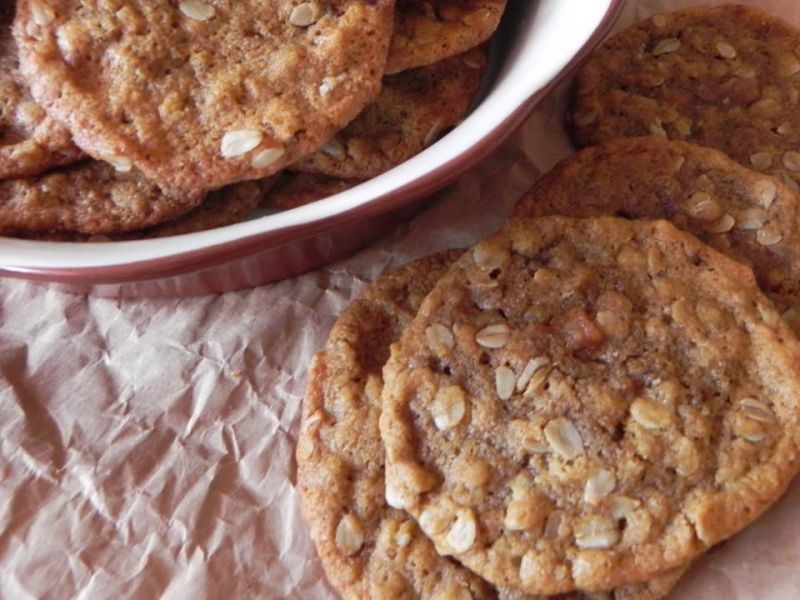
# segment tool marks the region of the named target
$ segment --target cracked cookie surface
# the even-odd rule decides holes
[[[411,158],[433,143],[443,134],[462,120],[476,97],[488,61],[485,48],[476,48],[464,54],[424,67],[385,77],[380,95],[353,121],[326,143],[321,150],[290,166],[291,170],[323,174],[335,177],[367,179],[374,177]]]
[[[17,47],[12,35],[11,26],[14,15],[14,2],[4,2],[0,8],[0,179],[35,175],[54,167],[77,161],[84,155],[72,142],[70,133],[66,127],[48,116],[43,108],[35,103],[19,70]]]
[[[564,161],[538,181],[533,188],[517,205],[514,215],[523,216],[563,215],[572,217],[619,216],[634,219],[666,219],[723,253],[753,268],[758,283],[796,333],[800,330],[800,195],[771,178],[743,167],[719,151],[687,143],[650,137],[622,139],[585,149]]]
[[[547,217],[511,220],[504,229],[467,252],[436,285],[394,348],[385,369],[380,426],[386,449],[386,497],[390,505],[410,511],[441,554],[451,555],[492,583],[543,595],[580,589],[603,590],[645,579],[680,565],[749,524],[780,496],[797,470],[800,415],[798,407],[800,344],[756,285],[752,272],[664,221],[629,221],[613,218],[576,219]]]
[[[711,8],[694,8],[672,13],[659,14],[638,23],[611,38],[592,53],[577,75],[571,119],[575,139],[579,146],[595,145],[616,138],[649,135],[688,141],[719,149],[750,168],[773,175],[797,191],[800,180],[800,113],[796,108],[800,94],[800,30],[756,8],[737,5],[725,5]]]
[[[391,41],[386,68],[387,75],[435,63],[464,52],[479,45],[488,39],[498,27],[506,5],[506,0],[398,0],[396,4],[394,31]]]
[[[135,165],[150,178],[181,189],[216,188],[232,182],[265,177],[317,149],[378,94],[392,27],[393,0],[311,0],[305,2],[222,0],[188,0],[141,3],[128,0],[94,3],[77,0],[20,0],[13,30],[19,47],[21,67],[36,100],[68,126],[77,145],[96,158],[106,160],[124,171]]]

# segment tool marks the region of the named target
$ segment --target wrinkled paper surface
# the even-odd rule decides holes
[[[543,103],[527,125],[505,147],[442,195],[438,203],[355,257],[314,273],[258,289],[212,297],[166,300],[113,300],[70,295],[29,283],[5,279],[0,287],[0,599],[78,598],[205,599],[292,598],[314,600],[335,597],[323,576],[299,508],[292,457],[309,359],[323,344],[334,319],[363,286],[386,269],[427,253],[470,245],[499,226],[517,198],[544,170],[572,151],[561,127],[565,94],[564,85]],[[795,600],[800,597],[800,482],[753,527],[700,559],[673,596],[677,600],[701,598],[732,600]],[[630,0],[618,28],[659,9],[697,4],[684,1]],[[800,4],[795,0],[756,3],[800,25]]]

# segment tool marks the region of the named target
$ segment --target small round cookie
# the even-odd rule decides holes
[[[488,39],[497,29],[506,6],[506,0],[398,0],[395,9],[395,22],[385,73],[392,74],[435,63],[464,52],[479,45]]]
[[[364,180],[352,179],[344,179],[309,173],[284,172],[280,175],[280,179],[264,198],[262,204],[266,208],[272,208],[282,210],[287,210],[308,204],[323,199],[359,185]]]
[[[800,416],[798,409],[800,344],[758,288],[751,271],[665,222],[545,217],[515,220],[460,258],[429,294],[385,365],[380,430],[386,449],[386,502],[411,513],[442,555],[452,555],[493,584],[548,595],[579,589],[603,590],[646,579],[689,560],[748,525],[781,495],[799,468]]]
[[[518,216],[538,216],[558,214],[574,217],[613,215],[634,219],[666,219],[723,253],[753,268],[759,285],[796,332],[800,331],[800,196],[780,183],[743,167],[719,151],[687,143],[651,137],[621,139],[583,150],[546,174],[518,204],[514,214]]]
[[[5,235],[19,235],[28,236],[40,233],[72,232],[92,235],[124,232],[153,226],[179,216],[200,205],[206,193],[164,189],[136,173],[120,173],[106,163],[87,160],[40,176],[0,181],[0,232]]]
[[[362,110],[379,92],[392,25],[393,0],[311,0],[304,2],[237,0],[161,0],[145,3],[128,0],[87,4],[79,0],[20,0],[14,26],[22,68],[36,100],[71,129],[75,142],[85,151],[124,170],[133,165],[155,181],[181,189],[216,188],[229,183],[266,177],[318,148]]]
[[[77,161],[83,154],[72,142],[70,133],[66,127],[49,117],[41,107],[34,102],[19,70],[17,50],[11,31],[11,25],[14,15],[14,1],[0,5],[0,179],[35,175],[54,167]]]
[[[800,31],[757,8],[731,4],[715,7],[694,8],[672,13],[658,14],[623,31],[595,50],[577,75],[571,118],[575,140],[579,146],[595,145],[616,138],[649,135],[694,142],[721,150],[742,164],[777,177],[797,190],[800,179],[800,116],[797,105],[800,94]]]
[[[376,176],[409,159],[437,140],[441,135],[461,121],[467,113],[480,87],[487,61],[485,48],[476,48],[466,53],[429,66],[386,77],[379,97],[352,122],[325,144],[321,150],[290,166],[290,170],[324,174],[334,177],[368,179]]]
[[[367,598],[393,600],[397,598],[454,598],[469,597],[475,599],[538,600],[510,589],[496,590],[450,559],[438,556],[434,546],[407,515],[386,505],[384,497],[384,461],[378,426],[382,384],[381,369],[389,355],[390,344],[398,340],[405,326],[410,323],[424,297],[462,252],[454,251],[418,260],[386,274],[372,284],[342,314],[332,329],[326,348],[316,356],[311,366],[297,451],[298,479],[304,512],[328,577],[344,598]],[[646,583],[621,588],[611,597],[617,600],[658,600],[667,594],[684,570],[680,569]],[[572,594],[559,600],[607,600],[605,594]]]

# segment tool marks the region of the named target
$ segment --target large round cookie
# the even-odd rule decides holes
[[[429,66],[386,77],[379,98],[364,110],[358,117],[326,143],[321,150],[291,166],[292,170],[323,174],[335,177],[368,179],[374,177],[416,155],[464,118],[479,89],[487,61],[485,48],[477,48],[466,53]]]
[[[577,589],[609,589],[679,565],[746,526],[779,497],[796,472],[800,425],[798,406],[800,345],[759,290],[750,271],[665,222],[548,217],[516,220],[460,258],[427,297],[385,365],[380,428],[386,448],[386,501],[412,513],[442,554],[452,555],[489,581],[533,593],[554,594]]]
[[[456,251],[419,260],[382,276],[343,312],[332,330],[325,350],[316,356],[311,367],[297,452],[299,485],[304,511],[328,577],[345,598],[367,598],[393,600],[397,598],[460,598],[516,600],[534,600],[529,596],[509,590],[495,590],[452,560],[440,557],[431,543],[408,516],[384,503],[383,454],[378,427],[382,382],[381,369],[389,354],[389,348],[414,316],[421,301],[461,252]],[[617,600],[656,600],[667,594],[682,570],[643,584],[617,590]],[[572,597],[592,599],[603,597],[586,594]]]
[[[577,76],[572,120],[576,142],[583,147],[622,137],[652,135],[687,140],[722,150],[739,162],[763,172],[773,174],[795,188],[800,176],[800,113],[797,109],[800,87],[800,31],[756,8],[736,5],[726,5],[712,8],[698,8],[656,15],[625,30],[609,40],[592,54]]]
[[[497,28],[506,6],[506,0],[397,0],[395,12],[395,23],[385,73],[391,74],[431,64],[462,53],[486,41]]]
[[[37,233],[44,234],[62,232],[93,234],[117,233],[150,227],[179,216],[200,205],[206,193],[173,190],[162,188],[137,173],[120,173],[108,164],[87,160],[40,176],[0,181],[0,234],[30,236]]]
[[[96,158],[105,159],[123,170],[133,164],[154,180],[184,189],[215,188],[235,181],[265,177],[318,148],[378,94],[391,30],[393,0],[315,0],[303,3],[274,0],[161,0],[145,3],[123,0],[111,3],[74,0],[20,0],[14,27],[23,69],[36,99],[69,127],[77,144]]]
[[[82,152],[73,144],[67,128],[48,116],[40,106],[34,102],[19,70],[17,50],[10,27],[14,16],[14,2],[8,1],[0,5],[0,179],[35,175],[54,167],[74,162],[82,156]]]
[[[716,150],[687,143],[650,137],[623,139],[586,149],[567,159],[542,178],[518,204],[515,213],[519,216],[537,216],[559,214],[574,217],[613,215],[636,219],[666,219],[731,257],[752,267],[760,286],[796,331],[800,331],[800,198],[796,193],[770,178],[743,167]]]

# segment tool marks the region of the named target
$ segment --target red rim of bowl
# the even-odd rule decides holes
[[[6,266],[0,267],[0,275],[20,277],[31,280],[73,284],[125,283],[163,278],[219,265],[287,242],[303,240],[353,220],[365,218],[394,209],[444,188],[496,149],[519,127],[524,123],[540,100],[572,73],[609,31],[621,10],[624,0],[611,0],[608,10],[593,33],[564,69],[543,88],[531,96],[477,143],[455,158],[444,163],[412,182],[378,195],[368,203],[325,218],[275,231],[264,232],[198,249],[190,250],[163,257],[101,267],[63,268],[37,268]]]

